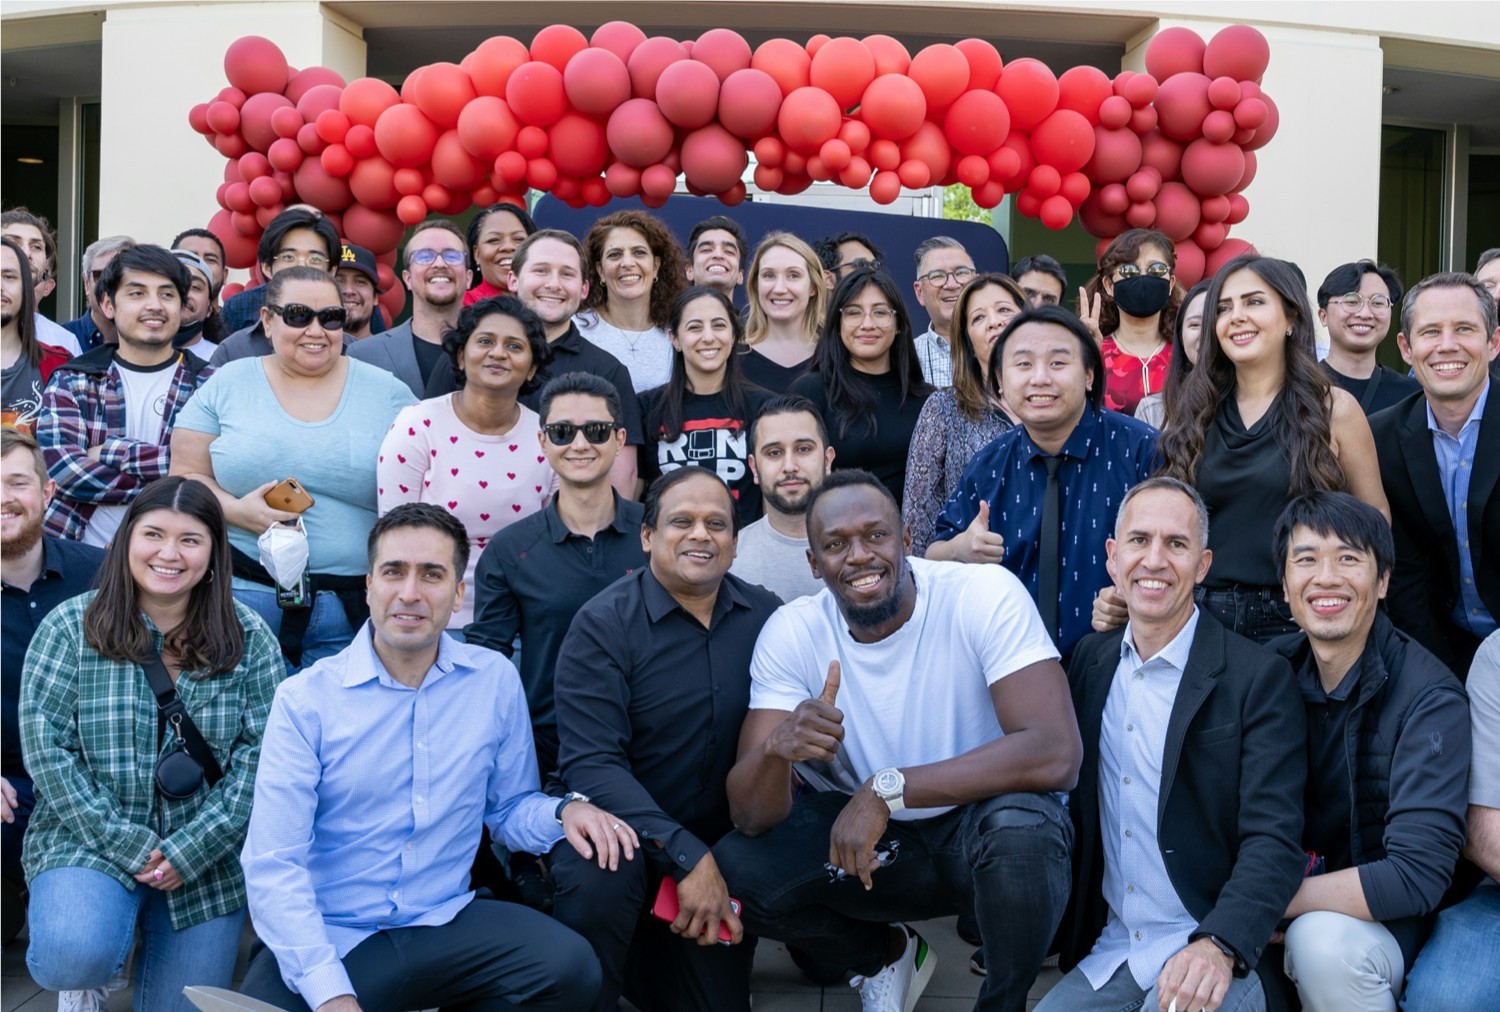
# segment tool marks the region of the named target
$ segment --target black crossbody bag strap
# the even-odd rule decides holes
[[[185,750],[203,769],[205,782],[211,789],[223,776],[222,770],[177,693],[159,653],[153,649],[151,658],[143,666],[150,686],[156,697],[158,706],[170,727],[174,727],[184,740]],[[172,725],[173,716],[180,718],[178,724]]]

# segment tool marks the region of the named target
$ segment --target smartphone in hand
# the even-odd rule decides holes
[[[676,881],[667,875],[662,880],[652,907],[652,915],[669,924],[677,919],[679,911],[679,902]],[[732,943],[732,936],[728,924],[720,921],[718,938],[719,944],[728,945]],[[742,907],[740,901],[731,897],[728,902],[737,917],[741,914]]]

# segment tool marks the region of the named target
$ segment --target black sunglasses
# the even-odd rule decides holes
[[[550,441],[556,446],[566,446],[573,443],[578,432],[582,431],[587,441],[596,445],[605,443],[620,426],[611,421],[590,421],[580,424],[562,422],[545,424],[543,428]]]
[[[316,318],[323,328],[331,330],[342,330],[346,321],[346,311],[342,306],[330,307],[318,310],[304,304],[294,303],[282,306],[266,303],[265,308],[279,316],[289,326],[297,328],[306,328]]]

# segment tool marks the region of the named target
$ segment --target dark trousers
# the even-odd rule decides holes
[[[3,880],[0,898],[0,942],[8,943],[15,937],[24,921],[24,906],[22,899],[26,884],[21,858],[25,830],[35,804],[32,782],[28,777],[16,775],[6,777],[17,794],[17,802],[13,810],[14,821],[0,824],[0,876]]]
[[[599,988],[599,965],[584,940],[544,915],[523,906],[477,897],[446,925],[392,929],[372,935],[346,954],[342,961],[364,1012],[402,1012],[406,1010],[462,1008],[467,1012],[538,1012],[575,1012],[592,1006]],[[240,992],[293,1012],[308,1012],[309,1004],[285,985],[273,953],[267,947],[252,959]]]
[[[715,845],[714,854],[734,896],[743,901],[745,930],[795,946],[822,962],[869,976],[885,962],[889,923],[973,912],[977,916],[988,969],[975,1009],[1023,1012],[1030,988],[1050,945],[1068,899],[1071,877],[1069,857],[1073,831],[1065,806],[1052,795],[1016,792],[962,807],[934,818],[909,821],[892,820],[877,850],[896,844],[894,859],[874,872],[869,892],[852,874],[836,882],[827,867],[830,830],[849,797],[837,792],[817,792],[801,796],[784,822],[753,839],[734,832]]]
[[[1279,636],[1299,631],[1280,587],[1260,587],[1245,585],[1216,588],[1206,588],[1200,585],[1195,591],[1195,599],[1201,607],[1231,631],[1262,644]]]
[[[584,859],[564,840],[551,851],[550,865],[556,888],[553,916],[589,940],[599,961],[603,979],[598,1001],[590,1007],[601,1012],[615,1012],[621,994],[643,1012],[749,1012],[749,982],[755,941],[747,935],[742,944],[701,946],[671,933],[667,925],[649,913],[664,872],[639,851],[631,862],[621,862],[618,871],[601,870],[594,861]]]

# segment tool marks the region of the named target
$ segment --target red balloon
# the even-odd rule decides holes
[[[304,154],[294,139],[284,137],[275,141],[268,150],[267,157],[271,165],[278,170],[288,172],[294,171],[302,162]]]
[[[382,113],[375,127],[376,142],[381,155],[394,165],[400,167],[416,167],[428,162],[440,131],[416,106],[402,103],[393,106]]]
[[[703,33],[694,44],[692,51],[692,59],[709,66],[722,82],[735,72],[751,67],[752,48],[739,33],[726,28],[715,28]]]
[[[1207,254],[1205,269],[1207,274],[1216,274],[1230,261],[1242,255],[1257,253],[1256,249],[1247,240],[1235,238],[1227,238],[1218,248]]]
[[[1241,99],[1241,91],[1239,82],[1235,78],[1219,76],[1211,79],[1208,94],[1209,99],[1214,108],[1218,110],[1232,110]]]
[[[1003,62],[999,53],[991,43],[982,39],[968,38],[955,43],[955,47],[963,54],[969,66],[970,73],[968,88],[973,89],[993,90],[1003,72]]]
[[[856,119],[846,119],[841,126],[838,135],[849,147],[853,155],[858,156],[865,152],[871,141],[871,132],[865,123]]]
[[[785,156],[785,147],[779,139],[774,136],[768,136],[757,141],[753,148],[757,163],[771,167],[779,167]]]
[[[1207,43],[1202,59],[1204,72],[1213,77],[1226,76],[1237,80],[1260,82],[1269,63],[1270,55],[1269,45],[1264,35],[1254,28],[1246,25],[1232,25],[1221,30]]]
[[[952,161],[953,153],[941,128],[931,121],[922,124],[917,133],[903,142],[900,146],[903,162],[912,159],[920,160],[929,167],[931,181],[941,180],[948,174]]]
[[[319,137],[326,144],[335,144],[343,142],[351,125],[349,119],[340,110],[332,109],[320,113],[315,122],[315,126]]]
[[[506,87],[506,101],[517,118],[525,123],[545,128],[555,122],[567,110],[567,99],[561,71],[549,63],[533,60],[519,67],[511,74]]]
[[[511,73],[518,67],[532,59],[526,47],[516,39],[508,36],[496,36],[484,40],[466,57],[461,64],[469,75],[477,94],[481,96],[503,97]]]
[[[1019,213],[1027,217],[1036,218],[1040,212],[1041,204],[1043,199],[1031,190],[1027,189],[1015,194],[1014,206]]]
[[[197,103],[189,112],[189,124],[196,132],[209,136],[215,132],[209,124],[207,119],[208,103]]]
[[[377,151],[373,128],[360,124],[351,126],[344,139],[343,144],[355,159],[367,158],[375,155]]]
[[[651,37],[640,44],[632,53],[627,65],[632,82],[633,93],[637,98],[655,99],[658,79],[667,66],[688,58],[686,50],[678,41],[664,37]]]
[[[973,189],[981,186],[989,180],[990,170],[987,160],[979,155],[967,155],[959,160],[956,167],[957,174],[960,182]]]
[[[1027,188],[1032,191],[1040,198],[1045,199],[1058,193],[1061,188],[1062,177],[1055,167],[1044,164],[1038,164],[1032,170],[1029,176]]]
[[[228,102],[237,109],[243,105],[247,98],[246,94],[239,89],[231,86],[227,86],[220,90],[216,96],[215,100]]]
[[[888,205],[893,203],[900,196],[901,180],[897,174],[889,171],[876,172],[869,186],[870,196],[877,204]]]
[[[1131,120],[1132,108],[1128,100],[1122,96],[1112,95],[1104,100],[1099,107],[1098,114],[1099,125],[1111,130],[1119,129],[1127,126]]]
[[[849,164],[837,175],[841,184],[852,189],[862,189],[869,183],[873,169],[869,162],[857,155],[851,158]]]
[[[496,160],[494,170],[506,184],[514,185],[520,183],[525,177],[528,163],[525,156],[516,151],[503,152]]]
[[[220,241],[225,246],[225,259],[228,266],[235,269],[244,269],[255,263],[257,252],[257,244],[255,239],[248,238],[240,233],[232,224],[230,211],[220,210],[213,215],[206,226]]]
[[[1145,62],[1147,72],[1163,84],[1174,75],[1186,73],[1199,74],[1203,73],[1203,60],[1206,47],[1204,41],[1191,29],[1183,27],[1172,27],[1163,30],[1152,38],[1146,49]]]
[[[287,85],[289,77],[286,58],[278,46],[270,40],[259,36],[245,36],[232,43],[225,52],[224,61],[225,75],[231,85],[249,96],[264,92],[281,93]]]
[[[1165,136],[1159,130],[1150,132],[1142,137],[1142,163],[1154,169],[1162,179],[1176,178],[1180,171],[1183,146]]]
[[[378,79],[366,77],[355,80],[345,87],[338,99],[338,108],[350,122],[374,127],[383,112],[399,102],[399,95],[391,85]]]
[[[1227,239],[1228,226],[1221,223],[1214,223],[1203,221],[1193,233],[1193,240],[1202,250],[1211,251],[1216,249]]]
[[[542,157],[529,160],[526,176],[526,181],[531,188],[541,190],[551,190],[559,183],[559,174],[554,164],[548,158]]]
[[[907,76],[918,84],[926,98],[929,111],[934,113],[943,111],[968,89],[970,77],[969,64],[963,53],[954,46],[940,43],[926,47],[913,58]],[[1012,107],[1012,121],[1015,121],[1015,111]]]
[[[1175,242],[1189,238],[1197,228],[1201,219],[1200,203],[1198,196],[1182,183],[1173,181],[1163,184],[1154,201],[1156,212],[1155,227],[1164,233]]]
[[[1260,127],[1256,129],[1253,137],[1243,147],[1247,152],[1257,150],[1270,141],[1275,134],[1279,126],[1279,111],[1277,106],[1270,96],[1262,94],[1258,99],[1266,107],[1267,115],[1265,120]]]
[[[583,181],[582,188],[583,198],[588,205],[601,208],[609,202],[611,195],[602,178],[595,176]]]
[[[643,194],[659,199],[664,200],[672,194],[676,185],[676,175],[668,166],[661,164],[655,164],[642,171],[641,184]]]
[[[1187,146],[1183,154],[1181,169],[1182,180],[1200,196],[1211,196],[1227,194],[1234,188],[1246,171],[1246,156],[1237,145],[1229,144],[1216,144],[1206,139],[1200,138]]]
[[[516,138],[516,148],[522,156],[528,159],[540,157],[546,153],[549,143],[548,133],[538,126],[523,126],[518,130]]]
[[[639,170],[622,162],[614,162],[607,169],[604,176],[605,185],[610,193],[617,197],[626,198],[639,194],[641,174]]]
[[[278,171],[273,173],[271,178],[277,182],[281,191],[283,201],[291,201],[297,197],[294,174]]]
[[[989,159],[993,178],[997,178],[1003,181],[1008,189],[1016,189],[1029,175],[1036,163],[1031,151],[1030,144],[1025,135],[1013,132],[999,150],[992,154]]]
[[[1097,191],[1088,197],[1078,209],[1079,222],[1090,235],[1112,238],[1127,230],[1128,225],[1123,216],[1124,207],[1128,205],[1128,201],[1118,211],[1107,209],[1102,198],[1103,191]]]
[[[783,96],[774,78],[762,71],[747,67],[732,73],[724,80],[719,92],[718,118],[721,125],[739,137],[750,140],[762,137],[773,129]]]
[[[859,115],[875,137],[901,141],[914,134],[924,121],[927,113],[927,100],[921,86],[909,77],[897,74],[886,74],[874,79],[866,89],[860,102]]]
[[[590,38],[590,46],[611,52],[623,62],[627,61],[636,47],[646,39],[645,33],[635,25],[624,21],[613,21],[601,25]]]
[[[1208,94],[1210,83],[1208,78],[1201,74],[1191,73],[1180,73],[1163,83],[1155,104],[1161,129],[1167,136],[1184,141],[1190,141],[1200,137],[1203,121],[1212,109]]]
[[[1175,255],[1176,265],[1174,271],[1178,283],[1186,287],[1193,287],[1206,276],[1206,263],[1204,251],[1189,239],[1175,243]]]
[[[1230,210],[1228,215],[1225,219],[1225,223],[1232,226],[1243,222],[1249,214],[1248,200],[1241,194],[1234,193],[1229,195]]]
[[[818,50],[826,43],[831,40],[831,36],[823,33],[819,33],[810,37],[805,46],[807,52],[810,57],[815,56]]]
[[[312,123],[306,123],[298,132],[296,139],[299,147],[306,154],[320,154],[327,144],[318,133],[316,125]]]
[[[904,44],[889,35],[875,34],[864,37],[862,41],[875,60],[875,72],[877,76],[888,74],[905,74],[910,65],[911,56]]]
[[[238,108],[226,101],[215,101],[208,106],[205,115],[206,124],[216,133],[221,135],[234,134],[240,127],[240,113]]]
[[[419,195],[428,181],[420,170],[413,168],[399,168],[393,174],[393,184],[399,195]]]
[[[1101,210],[1109,214],[1122,215],[1129,205],[1130,200],[1124,185],[1120,183],[1109,183],[1098,190],[1096,203]]]
[[[868,156],[871,163],[877,170],[893,171],[899,166],[901,155],[899,145],[890,139],[879,139],[871,141],[868,151]]]
[[[1132,228],[1150,228],[1154,226],[1156,218],[1155,204],[1147,202],[1132,203],[1125,213],[1125,219]]]
[[[1041,221],[1048,229],[1061,230],[1071,223],[1073,215],[1073,209],[1065,197],[1058,195],[1046,199],[1042,203],[1038,216]]]
[[[238,159],[237,163],[241,179],[248,183],[257,178],[271,175],[272,168],[266,156],[258,152],[250,152]]]
[[[590,48],[576,54],[563,72],[564,88],[569,101],[575,109],[587,115],[606,117],[616,108],[631,97],[632,90],[630,74],[623,60],[609,49]]]
[[[546,63],[562,74],[570,59],[588,47],[588,40],[577,28],[566,24],[553,24],[543,28],[534,36],[530,49],[532,60]]]
[[[1124,83],[1121,93],[1131,104],[1136,109],[1144,108],[1156,100],[1159,93],[1159,87],[1158,80],[1150,74],[1134,74]]]
[[[788,39],[778,38],[767,40],[758,47],[752,56],[751,67],[766,73],[774,79],[785,96],[809,84],[810,76],[811,58],[803,47]]]
[[[1133,131],[1121,129],[1112,130],[1099,126],[1094,128],[1095,144],[1092,158],[1087,168],[1089,177],[1099,183],[1121,183],[1140,167],[1142,160],[1142,144],[1140,139]]]
[[[684,174],[688,182],[701,188],[707,193],[714,194],[726,191],[739,181],[748,164],[748,155],[742,141],[718,124],[711,124],[689,134],[682,142],[681,154]],[[830,144],[843,143],[830,140]]]
[[[837,173],[846,168],[852,159],[853,155],[847,143],[841,139],[837,137],[826,142],[821,146],[818,156],[828,168]]]
[[[836,100],[823,89],[811,87],[798,89],[784,99],[778,114],[778,131],[785,143],[793,150],[809,155],[819,149],[824,141],[836,136],[841,122],[841,111]]]
[[[480,96],[468,103],[457,121],[457,135],[466,151],[477,158],[491,161],[503,152],[512,148],[521,125],[504,102],[494,96]]]
[[[251,197],[248,184],[242,181],[226,184],[224,192],[224,206],[229,210],[245,214],[252,213],[256,205]]]
[[[930,167],[924,162],[917,159],[909,159],[902,162],[897,171],[897,175],[904,187],[911,189],[919,189],[930,185],[932,181],[932,175]]]
[[[477,93],[468,74],[460,66],[446,62],[440,62],[426,66],[423,73],[413,89],[416,106],[429,118],[442,129],[450,129],[456,126],[460,115],[466,105],[476,97]]]
[[[643,169],[659,162],[671,149],[675,141],[675,135],[672,125],[662,114],[655,102],[645,98],[635,98],[624,103],[610,116],[607,127],[607,138],[609,146],[619,160],[630,166]]]
[[[259,237],[262,227],[257,220],[252,206],[252,213],[232,212],[231,219],[234,230],[242,236]]]
[[[427,215],[427,206],[421,197],[416,195],[409,195],[402,198],[397,205],[397,216],[404,225],[411,226],[420,223]]]
[[[1126,182],[1126,190],[1133,203],[1141,203],[1150,201],[1156,196],[1162,186],[1162,177],[1150,168],[1144,168],[1131,175]]]
[[[305,94],[313,88],[321,86],[332,86],[341,91],[346,87],[346,82],[342,75],[326,67],[316,66],[292,73],[291,77],[283,93],[293,104],[298,103]]]
[[[346,176],[351,172],[354,165],[354,159],[345,146],[336,144],[328,147],[321,153],[320,162],[323,170],[331,176],[340,177]],[[252,198],[255,191],[252,186]],[[277,192],[279,200],[279,186]]]
[[[1229,215],[1231,208],[1229,198],[1225,196],[1215,196],[1202,199],[1201,212],[1203,221],[1211,223],[1220,223],[1225,221]]]
[[[420,195],[423,201],[431,211],[439,213],[446,213],[446,205],[450,202],[451,192],[448,188],[435,182],[425,186]]]
[[[944,118],[944,133],[950,143],[960,154],[986,156],[1004,142],[1010,130],[1010,115],[1006,103],[992,91],[972,90],[966,92],[951,104]]]
[[[282,139],[295,138],[305,121],[302,115],[294,107],[290,108],[283,107],[273,111],[270,120],[273,131],[277,137]]]
[[[1253,181],[1258,167],[1258,160],[1255,152],[1244,152],[1245,168],[1239,180],[1233,188],[1232,192],[1240,192],[1247,188]]]
[[[1233,109],[1234,120],[1237,127],[1243,129],[1256,130],[1264,123],[1268,115],[1268,107],[1261,98],[1243,98]]]
[[[1102,107],[1106,101],[1119,97],[1112,94],[1112,83],[1107,75],[1097,68],[1085,65],[1080,65],[1069,69],[1058,78],[1059,94],[1058,108],[1076,112],[1084,116],[1091,125],[1100,125]],[[1115,128],[1124,123],[1114,123]]]
[[[352,203],[353,195],[346,180],[329,175],[323,168],[318,159],[306,159],[293,175],[296,192],[302,201],[326,212],[342,211]]]
[[[767,192],[774,192],[778,190],[784,179],[784,174],[780,168],[762,164],[758,164],[754,173],[754,181],[757,188]]]
[[[441,134],[434,147],[430,163],[435,181],[454,191],[468,191],[484,183],[489,171],[491,159],[479,160],[466,150],[456,130],[448,130]]]
[[[1057,106],[1060,96],[1060,89],[1057,79],[1046,65],[1035,59],[1025,58],[1011,62],[1005,69],[995,90],[1010,109],[1012,129],[1031,131],[1052,113]]]
[[[357,206],[375,209],[385,209],[393,207],[400,197],[394,186],[394,167],[382,158],[372,157],[359,161],[348,176],[348,181]],[[353,210],[352,206],[346,214],[346,219]]]
[[[992,209],[998,205],[1005,195],[1005,187],[997,180],[991,179],[973,191],[972,196],[976,204],[981,208]]]
[[[810,82],[813,87],[820,88],[832,95],[840,109],[848,109],[858,103],[866,88],[876,78],[875,58],[860,40],[849,37],[840,37],[831,40],[820,48],[812,59],[810,71]]]
[[[214,141],[214,146],[224,158],[234,159],[239,158],[250,150],[242,136],[237,133],[219,134]]]
[[[550,128],[548,156],[562,174],[579,178],[595,176],[605,169],[609,154],[604,125],[577,112],[568,112]]]
[[[1054,166],[1061,172],[1071,172],[1082,168],[1093,156],[1095,144],[1094,132],[1087,118],[1073,110],[1057,109],[1032,131],[1031,141],[1033,150],[1038,160]]]
[[[667,66],[658,78],[656,101],[663,114],[676,126],[686,129],[695,129],[706,125],[714,119],[719,99],[720,80],[710,66],[693,60],[683,60]]]

